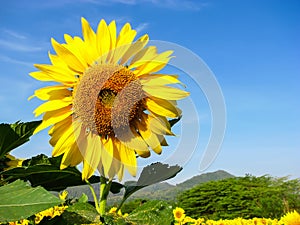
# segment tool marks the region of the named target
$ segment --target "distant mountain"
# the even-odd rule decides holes
[[[157,184],[150,185],[150,186],[142,189],[133,194],[129,199],[135,199],[139,198],[146,199],[153,199],[162,200],[175,201],[177,194],[181,192],[189,189],[195,187],[195,186],[205,182],[224,179],[234,177],[233,175],[223,170],[219,170],[214,172],[204,173],[193,177],[181,183],[176,185],[172,185],[166,182],[162,182]],[[83,192],[88,195],[90,201],[93,201],[92,195],[88,186],[79,186],[77,187],[72,187],[67,189],[69,193],[70,197],[80,197]],[[122,200],[123,192],[120,193],[115,195],[111,194],[108,199],[108,204],[113,204]],[[96,192],[99,193],[99,184],[94,184],[93,186]]]
[[[185,190],[188,189],[189,189],[199,184],[210,181],[214,181],[229,178],[234,177],[233,175],[223,170],[217,170],[219,171],[205,173],[200,175],[195,176],[177,185],[177,187],[178,187]]]

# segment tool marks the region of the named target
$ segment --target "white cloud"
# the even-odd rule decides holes
[[[142,23],[138,25],[135,29],[137,32],[138,33],[139,33],[145,29],[149,26],[149,23]]]
[[[3,33],[4,33],[10,36],[11,37],[22,40],[26,39],[28,38],[24,35],[11,30],[5,29],[3,29]]]
[[[11,63],[20,65],[25,66],[32,68],[33,68],[33,63],[19,60],[13,59],[13,58],[2,55],[0,55],[0,61],[7,62],[7,63]]]
[[[0,39],[0,46],[4,47],[5,48],[12,50],[24,52],[34,52],[43,50],[43,48],[39,46],[33,46],[29,44],[23,43],[18,43],[15,41],[11,41]]]
[[[198,0],[184,0],[186,1],[178,0],[103,0],[99,1],[95,0],[77,0],[78,2],[83,3],[89,3],[101,5],[123,4],[128,5],[139,5],[144,4],[146,3],[151,4],[157,7],[166,8],[176,10],[188,10],[197,11],[209,5],[207,2],[203,2]],[[65,0],[65,3],[69,3],[69,0]]]

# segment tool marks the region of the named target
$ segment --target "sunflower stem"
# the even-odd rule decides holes
[[[98,201],[95,191],[93,187],[89,182],[89,181],[86,180],[86,182],[88,185],[90,189],[94,199],[95,205],[95,207],[98,213],[100,213],[100,210]]]
[[[113,180],[108,180],[108,183],[107,180],[105,177],[101,176],[100,179],[100,197],[99,210],[100,216],[103,216],[105,213],[106,209],[107,199],[110,189],[112,181]]]

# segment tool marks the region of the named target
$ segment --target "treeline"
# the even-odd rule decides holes
[[[286,177],[282,178],[275,178],[268,176],[254,177],[256,176],[247,175],[244,177],[238,177],[225,179],[223,180],[207,182],[199,185],[178,195],[177,200],[177,205],[185,209],[187,215],[197,218],[200,217],[212,219],[216,220],[221,219],[231,219],[239,217],[248,218],[260,217],[269,218],[279,218],[287,212],[294,210],[300,211],[300,183],[299,179],[290,180]]]

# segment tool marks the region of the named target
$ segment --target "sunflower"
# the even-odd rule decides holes
[[[149,158],[151,150],[160,155],[163,146],[167,145],[164,135],[173,135],[168,119],[180,117],[181,111],[177,106],[176,100],[186,97],[189,93],[173,86],[180,83],[177,75],[169,75],[156,72],[164,68],[171,58],[173,51],[157,52],[156,46],[147,46],[149,39],[147,34],[134,41],[137,33],[127,22],[117,35],[115,20],[108,25],[103,19],[99,22],[96,33],[86,20],[81,18],[83,38],[76,36],[64,35],[65,43],[59,43],[52,38],[51,41],[55,54],[49,53],[51,64],[34,64],[38,70],[29,74],[37,80],[48,82],[55,82],[55,84],[36,90],[32,97],[36,97],[45,102],[35,109],[35,116],[43,115],[42,123],[35,129],[36,133],[50,126],[49,135],[51,136],[50,143],[54,147],[52,153],[54,157],[62,155],[61,169],[71,166],[75,166],[83,162],[82,179],[88,179],[98,169],[101,175],[111,179],[117,175],[120,181],[124,175],[124,167],[132,176],[136,176],[137,164],[137,156]]]
[[[174,219],[177,221],[183,221],[183,220],[185,217],[185,213],[184,209],[180,208],[181,207],[176,207],[173,211]]]
[[[285,225],[300,225],[300,214],[296,211],[294,210],[293,212],[289,212],[285,214],[285,215],[281,217],[280,222]]]

